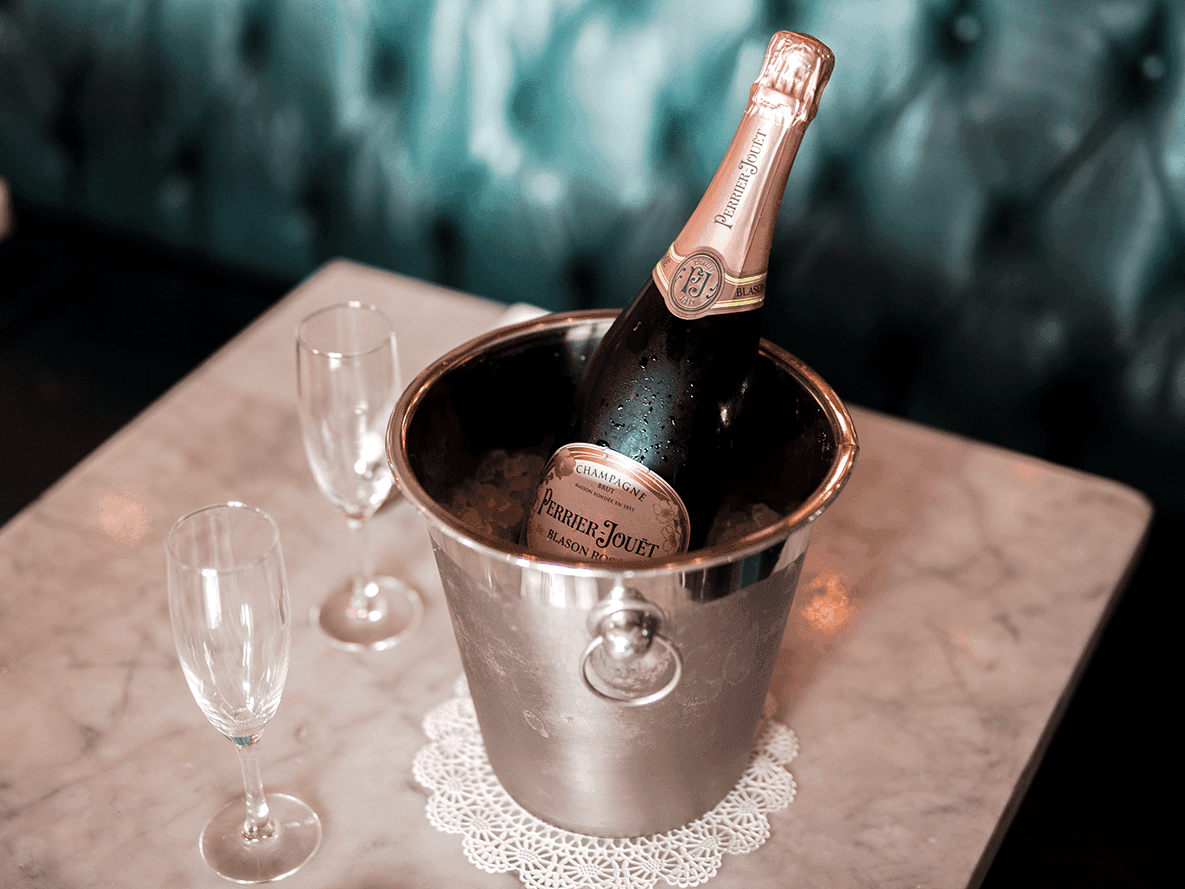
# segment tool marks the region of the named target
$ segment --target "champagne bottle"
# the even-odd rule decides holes
[[[577,386],[569,428],[546,467],[524,527],[523,542],[534,554],[588,562],[670,558],[702,544],[726,487],[732,433],[748,387],[760,339],[759,310],[763,302],[771,238],[791,165],[835,62],[831,50],[812,37],[785,31],[774,34],[734,139],[701,202],[633,302],[617,318],[590,358]]]

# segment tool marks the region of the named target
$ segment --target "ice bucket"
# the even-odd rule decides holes
[[[416,377],[397,405],[387,432],[388,458],[403,493],[427,523],[460,654],[490,764],[506,791],[529,812],[560,828],[596,836],[644,836],[673,829],[709,811],[733,788],[747,767],[813,523],[844,486],[855,460],[858,445],[850,416],[835,394],[814,372],[783,350],[764,341],[736,443],[728,495],[718,521],[741,517],[733,536],[668,562],[633,565],[550,561],[533,556],[514,542],[524,510],[498,484],[509,465],[541,467],[563,425],[582,365],[614,318],[612,310],[553,315],[492,332],[442,357]],[[528,496],[535,479],[510,484]]]

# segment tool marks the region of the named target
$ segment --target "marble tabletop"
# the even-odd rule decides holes
[[[862,452],[848,487],[817,524],[771,687],[781,716],[800,738],[796,801],[771,817],[771,839],[751,855],[728,856],[710,887],[795,886],[958,887],[978,883],[1130,570],[1152,514],[1146,497],[1120,484],[853,407]],[[234,750],[204,719],[190,695],[174,652],[167,606],[162,538],[175,518],[204,504],[236,498],[267,510],[280,524],[295,612],[305,614],[346,571],[346,527],[313,483],[300,442],[295,394],[293,330],[299,317],[316,307],[349,298],[377,303],[395,320],[406,379],[440,355],[497,323],[504,306],[343,261],[327,265],[0,529],[0,885],[7,887],[214,887],[228,885],[205,867],[196,840],[208,816],[242,791]],[[417,636],[390,652],[352,653],[336,649],[306,620],[296,626],[285,698],[260,747],[265,785],[310,801],[322,817],[325,838],[316,858],[284,884],[292,887],[515,886],[515,875],[484,873],[467,862],[458,836],[437,832],[424,817],[425,793],[411,778],[411,762],[425,742],[422,717],[451,694],[461,666],[425,528],[412,507],[399,500],[376,517],[372,535],[380,566],[414,582],[426,595],[426,618]]]

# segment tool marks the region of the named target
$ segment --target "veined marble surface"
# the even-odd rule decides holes
[[[754,854],[726,858],[713,887],[798,886],[958,887],[971,883],[1013,796],[1034,770],[1044,740],[1137,552],[1152,511],[1144,497],[1120,484],[853,408],[862,451],[848,488],[818,522],[772,684],[782,717],[801,739],[795,803],[772,818],[772,838]],[[269,511],[280,525],[294,610],[305,615],[347,571],[345,524],[314,485],[301,445],[295,396],[294,325],[310,309],[346,299],[374,302],[394,318],[406,380],[444,352],[494,325],[505,307],[363,267],[331,263],[73,470],[41,499],[0,529],[0,887],[215,887],[227,885],[202,862],[196,840],[210,814],[242,791],[234,748],[207,723],[188,691],[174,652],[167,606],[163,538],[175,518],[207,503],[238,499]],[[391,652],[349,653],[336,649],[307,621],[297,622],[284,701],[260,744],[265,786],[305,798],[322,817],[325,838],[315,859],[283,885],[345,889],[406,886],[512,887],[516,877],[482,873],[465,860],[459,837],[436,832],[423,816],[425,794],[410,778],[425,712],[449,697],[461,665],[424,526],[411,506],[399,500],[376,517],[372,535],[379,565],[417,584],[426,597],[426,621],[416,636]]]

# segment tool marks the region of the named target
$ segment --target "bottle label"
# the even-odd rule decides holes
[[[655,267],[654,277],[669,310],[678,317],[690,319],[716,314],[746,311],[760,307],[764,299],[767,275],[764,271],[754,275],[739,277],[728,274],[722,257],[713,249],[702,247],[690,256],[682,256],[673,244]]]
[[[602,446],[575,442],[557,450],[547,465],[527,522],[526,546],[537,554],[557,556],[576,561],[623,561],[674,557],[687,550],[691,526],[688,512],[679,495],[665,480],[636,461]]]

